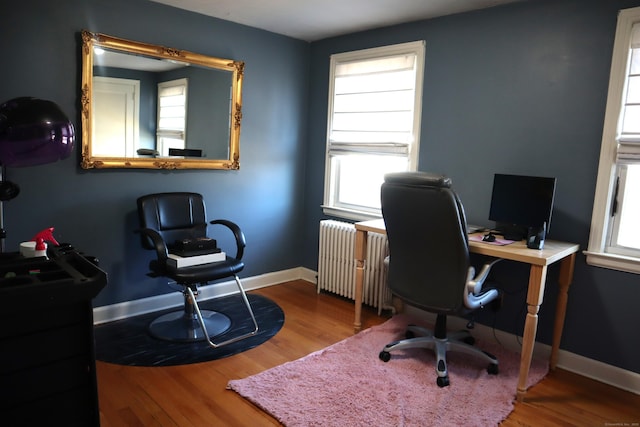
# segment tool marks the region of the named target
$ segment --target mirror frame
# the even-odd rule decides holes
[[[81,99],[82,141],[82,156],[81,165],[82,169],[103,168],[135,168],[158,169],[221,169],[236,170],[240,168],[239,157],[239,145],[242,114],[242,85],[245,63],[241,61],[212,57],[177,49],[128,40],[86,30],[82,30],[82,76]],[[229,158],[225,159],[200,159],[164,157],[149,158],[141,157],[98,157],[92,155],[92,129],[93,109],[91,104],[93,85],[93,55],[94,47],[102,47],[106,49],[127,53],[143,55],[160,59],[177,60],[206,67],[232,72],[232,108],[230,121]]]

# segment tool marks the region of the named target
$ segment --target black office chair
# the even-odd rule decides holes
[[[169,156],[192,157],[201,157],[203,156],[202,149],[187,149],[169,148],[168,151]]]
[[[387,344],[378,357],[388,363],[392,351],[410,348],[425,348],[435,350],[436,356],[437,385],[441,387],[449,385],[446,357],[446,351],[458,351],[477,356],[489,363],[487,371],[491,374],[498,374],[498,360],[492,355],[473,346],[473,339],[467,330],[447,334],[447,315],[463,315],[500,300],[501,294],[497,289],[483,289],[483,285],[495,260],[485,265],[477,276],[470,262],[465,216],[463,207],[457,195],[451,188],[451,180],[445,176],[421,172],[387,174],[381,190],[381,204],[389,245],[388,284],[393,294],[408,304],[437,315],[434,331],[412,325],[408,327],[405,339]]]
[[[160,316],[151,323],[149,328],[152,335],[165,340],[190,342],[206,340],[211,347],[216,348],[253,336],[258,332],[258,326],[253,311],[237,274],[244,268],[242,257],[246,244],[245,237],[238,225],[230,221],[221,219],[214,220],[209,223],[222,225],[234,234],[236,245],[236,254],[232,257],[227,254],[223,261],[178,268],[174,263],[168,262],[168,256],[175,248],[178,242],[207,238],[207,228],[205,204],[201,194],[186,192],[151,194],[138,198],[137,205],[142,237],[142,244],[145,249],[155,249],[157,259],[150,261],[150,277],[167,277],[179,285],[184,297],[184,310],[173,312]],[[216,344],[210,339],[226,332],[231,327],[231,321],[228,316],[218,312],[199,309],[196,299],[198,285],[233,276],[254,327],[252,331]]]

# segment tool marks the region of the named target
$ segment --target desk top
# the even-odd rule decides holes
[[[579,244],[550,240],[545,240],[544,248],[541,250],[527,248],[524,241],[518,241],[511,244],[502,246],[489,244],[485,242],[469,241],[469,248],[470,252],[504,259],[542,266],[552,264],[571,254],[579,251]],[[384,219],[376,219],[367,221],[359,222],[355,224],[356,230],[386,234]],[[482,235],[484,233],[474,233]]]

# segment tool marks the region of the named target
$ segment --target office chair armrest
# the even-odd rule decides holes
[[[496,289],[492,288],[487,289],[483,289],[484,283],[488,276],[491,269],[497,262],[501,261],[501,259],[496,259],[488,263],[484,264],[479,273],[474,278],[475,270],[473,266],[469,268],[467,284],[463,297],[465,307],[470,310],[476,310],[488,304],[500,296],[500,292]]]
[[[219,224],[225,226],[233,232],[235,238],[236,244],[236,252],[235,259],[241,260],[243,256],[245,245],[246,247],[246,240],[244,235],[239,226],[233,222],[228,220],[220,219],[210,221],[211,225]]]
[[[497,289],[491,288],[482,291],[478,294],[474,294],[467,292],[464,295],[464,305],[467,309],[472,310],[476,310],[485,306],[500,296],[500,293]]]
[[[148,228],[144,228],[137,231],[150,239],[156,252],[158,262],[162,265],[166,263],[168,256],[168,251],[165,243],[159,233],[155,230]]]
[[[488,276],[492,267],[498,262],[503,259],[496,259],[492,261],[483,265],[483,266],[479,273],[474,277],[469,277],[469,280],[467,282],[467,292],[472,294],[477,295],[481,293],[483,284]],[[471,276],[474,274],[471,272]]]

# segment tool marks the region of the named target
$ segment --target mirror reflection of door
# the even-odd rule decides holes
[[[140,82],[136,80],[118,78],[94,76],[92,101],[94,110],[94,117],[101,117],[93,122],[92,149],[94,156],[105,157],[133,157],[138,143],[139,133],[139,126]]]

